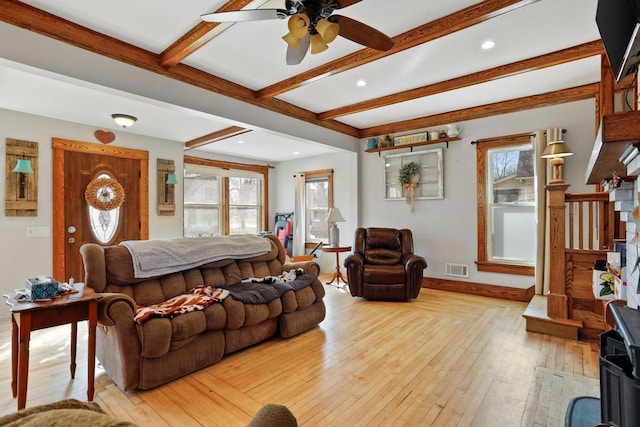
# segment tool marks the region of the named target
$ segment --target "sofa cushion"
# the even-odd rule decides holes
[[[400,264],[395,265],[365,265],[364,269],[363,280],[366,283],[389,284],[405,283],[405,274],[404,265]]]

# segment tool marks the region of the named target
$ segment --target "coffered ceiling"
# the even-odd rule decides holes
[[[218,25],[201,21],[200,14],[244,8],[284,8],[284,0],[244,0],[140,1],[80,2],[72,0],[0,0],[0,21],[48,37],[220,95],[247,104],[246,114],[217,112],[174,104],[160,95],[126,93],[104,84],[92,84],[58,73],[49,73],[8,58],[0,61],[0,107],[103,127],[113,127],[109,115],[115,111],[135,115],[142,119],[127,131],[180,141],[187,147],[270,161],[327,153],[343,147],[320,140],[272,128],[258,119],[255,108],[299,121],[301,128],[310,124],[356,139],[426,127],[593,96],[600,78],[600,56],[603,51],[595,21],[596,0],[403,0],[399,2],[363,0],[334,12],[358,20],[392,37],[395,47],[383,53],[339,37],[320,54],[308,54],[299,65],[285,65],[286,43],[280,38],[287,33],[287,20],[271,20]],[[480,45],[488,39],[496,42],[494,49],[483,50]],[[69,103],[47,102],[62,93]],[[109,79],[128,79],[126,73]],[[355,84],[364,79],[365,87]],[[1,44],[20,42],[2,40]]]

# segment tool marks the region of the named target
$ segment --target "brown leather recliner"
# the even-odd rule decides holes
[[[428,265],[423,257],[413,254],[413,241],[411,231],[407,229],[379,228],[358,228],[355,233],[355,243],[353,249],[353,254],[346,258],[344,264],[347,270],[349,287],[352,296],[358,296],[370,299],[387,300],[407,300],[417,298],[421,288],[423,271]]]

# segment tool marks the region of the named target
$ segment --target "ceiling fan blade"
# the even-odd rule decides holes
[[[338,8],[344,8],[359,2],[363,0],[337,0]]]
[[[286,58],[286,65],[296,65],[300,63],[305,58],[306,54],[309,49],[310,41],[310,36],[308,33],[304,38],[300,40],[298,47],[294,49],[290,45],[287,47]]]
[[[339,35],[350,40],[360,44],[377,50],[386,51],[392,48],[394,44],[393,40],[383,33],[363,23],[348,17],[339,15],[333,15],[329,17],[330,21],[339,23]]]
[[[262,20],[283,19],[290,15],[288,13],[285,9],[251,9],[247,10],[243,10],[223,12],[217,12],[201,15],[201,19],[207,22],[234,22],[255,21]]]

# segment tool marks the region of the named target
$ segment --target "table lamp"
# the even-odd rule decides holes
[[[562,167],[564,163],[563,157],[569,156],[573,154],[563,140],[549,142],[541,157],[551,159],[550,161],[552,168],[553,175],[550,184],[556,184],[563,183],[562,172]]]
[[[337,222],[343,222],[345,221],[338,208],[333,207],[329,209],[328,215],[326,219],[327,223],[331,224],[329,239],[331,247],[339,247],[339,230],[337,226]]]

